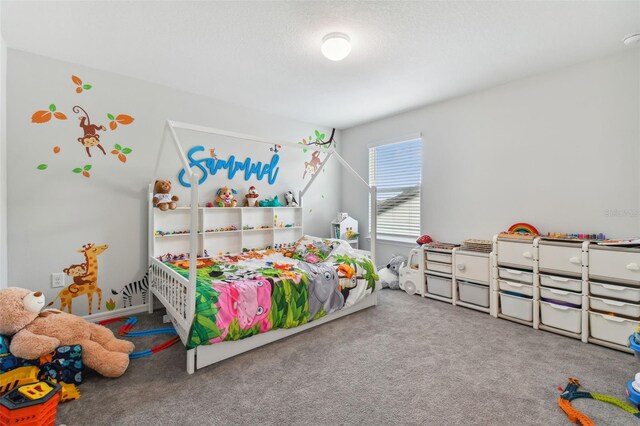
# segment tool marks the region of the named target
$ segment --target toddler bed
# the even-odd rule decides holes
[[[272,249],[198,258],[198,179],[191,169],[174,129],[178,128],[269,144],[276,144],[302,149],[301,145],[270,140],[182,123],[168,121],[165,134],[171,136],[190,183],[190,249],[188,259],[175,261],[160,260],[149,254],[149,312],[153,312],[153,295],[163,304],[170,319],[187,349],[187,370],[189,374],[200,368],[377,304],[377,276],[374,264],[376,219],[372,217],[371,252],[353,249],[346,241],[303,236],[291,249]],[[365,182],[333,149],[327,149],[327,154],[319,169],[300,193],[298,199],[301,206],[305,194],[329,158],[333,156],[352,174],[364,184],[370,194],[372,211],[376,211],[376,189]],[[150,224],[153,216],[153,187],[149,186]],[[150,226],[150,248],[155,230]],[[154,177],[156,177],[159,163],[159,154]],[[163,151],[164,136],[159,151]]]

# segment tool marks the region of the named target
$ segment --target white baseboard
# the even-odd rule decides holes
[[[124,316],[128,316],[133,314],[145,312],[147,311],[147,304],[124,308],[116,309],[112,311],[108,311],[96,313],[91,315],[86,315],[82,317],[84,319],[88,321],[95,322],[115,318]]]

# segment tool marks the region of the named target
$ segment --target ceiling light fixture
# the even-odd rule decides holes
[[[349,36],[343,33],[334,32],[323,37],[321,48],[323,55],[328,59],[334,61],[339,61],[348,56],[351,50],[350,40]]]
[[[623,43],[626,45],[630,45],[634,43],[640,42],[640,33],[635,33],[637,34],[631,34],[627,36],[623,39]]]

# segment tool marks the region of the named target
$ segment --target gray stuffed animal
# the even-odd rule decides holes
[[[304,262],[300,262],[297,267],[307,273],[309,297],[309,320],[313,319],[322,307],[327,315],[341,308],[344,304],[344,297],[338,290],[338,274],[333,266],[325,264],[311,264]]]
[[[381,288],[400,289],[399,280],[399,271],[401,266],[406,263],[407,259],[402,256],[394,255],[389,261],[387,265],[383,267],[378,270],[378,274],[380,278]]]

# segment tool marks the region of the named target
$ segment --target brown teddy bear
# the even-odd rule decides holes
[[[168,209],[174,210],[177,206],[176,202],[180,199],[176,196],[171,194],[171,182],[168,180],[156,180],[154,186],[154,193],[153,200],[154,206],[159,208],[160,210],[165,211]]]
[[[0,291],[0,334],[12,337],[10,347],[10,351],[14,356],[32,360],[51,352],[61,345],[81,345],[84,364],[106,377],[120,377],[129,365],[129,355],[134,349],[133,343],[116,338],[110,330],[102,326],[86,321],[78,316],[54,310],[40,310],[44,307],[45,299],[41,292],[32,292],[24,288],[11,287]]]

